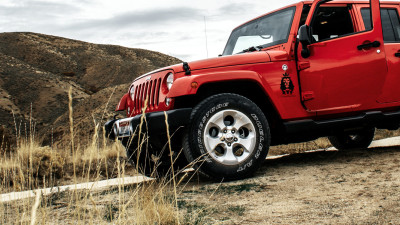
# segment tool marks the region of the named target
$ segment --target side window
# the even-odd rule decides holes
[[[400,40],[400,24],[398,11],[395,9],[389,9],[388,12],[389,12],[389,16],[391,20],[394,31],[396,38],[396,42],[399,42]]]
[[[319,7],[313,19],[311,26],[313,38],[317,41],[321,41],[330,39],[349,34],[354,33],[354,28],[349,8],[347,7],[325,7],[321,6],[323,7]]]
[[[382,27],[383,32],[384,42],[400,42],[400,28],[399,17],[398,13],[396,9],[381,9],[381,13]],[[364,8],[362,9],[361,10],[361,14],[363,19],[364,25],[366,30],[370,30],[372,26],[371,16],[370,9],[368,8]]]

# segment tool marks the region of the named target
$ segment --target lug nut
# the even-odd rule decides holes
[[[234,138],[234,141],[238,141],[238,139],[236,138]]]
[[[235,130],[232,130],[231,133],[234,134],[235,132]]]
[[[225,128],[224,133],[227,133],[227,130]]]
[[[226,144],[228,145],[229,148],[231,145],[231,143]]]

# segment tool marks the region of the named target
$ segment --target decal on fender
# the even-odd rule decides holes
[[[286,96],[291,95],[293,94],[294,86],[292,81],[288,73],[284,73],[281,82],[281,86],[280,88],[282,92],[282,94]]]

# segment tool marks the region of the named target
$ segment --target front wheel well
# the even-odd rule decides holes
[[[226,93],[232,93],[240,95],[245,97],[249,99],[255,103],[263,112],[269,121],[272,133],[275,129],[274,129],[282,124],[280,117],[272,103],[270,99],[259,84],[253,81],[247,80],[239,80],[237,81],[232,81],[209,83],[201,85],[199,89],[195,95],[189,95],[177,97],[175,100],[175,108],[193,108],[199,103],[203,100],[209,97],[217,94]],[[270,135],[274,136],[273,134]]]

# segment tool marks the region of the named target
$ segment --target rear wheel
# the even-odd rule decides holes
[[[250,100],[242,96],[234,94],[218,94],[204,100],[193,109],[191,117],[191,123],[184,137],[183,144],[185,156],[191,162],[195,161],[195,168],[207,175],[218,180],[229,180],[240,179],[251,176],[266,158],[268,152],[270,140],[270,135],[268,123],[266,117],[257,105]]]
[[[371,143],[374,137],[375,132],[375,128],[365,128],[362,130],[351,132],[347,132],[333,136],[328,137],[329,140],[333,146],[339,150],[344,150],[358,148],[367,148]]]

